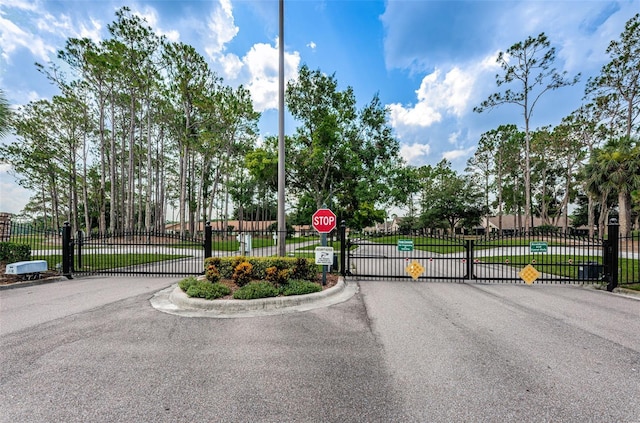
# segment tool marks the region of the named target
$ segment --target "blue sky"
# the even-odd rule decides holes
[[[605,50],[611,40],[618,39],[627,21],[640,10],[640,0],[606,1],[537,1],[297,0],[285,2],[285,46],[286,78],[295,78],[298,67],[303,64],[335,76],[342,89],[352,86],[360,105],[367,104],[377,92],[390,111],[389,120],[400,143],[403,157],[411,165],[434,164],[447,157],[460,172],[474,151],[481,134],[507,122],[523,126],[522,112],[516,106],[506,105],[481,114],[474,113],[472,109],[497,89],[494,76],[500,71],[495,62],[497,54],[517,42],[544,32],[557,50],[556,67],[572,76],[581,72],[580,84],[545,95],[534,111],[532,127],[558,124],[562,118],[580,106],[588,78],[597,75],[608,60]],[[245,84],[251,91],[256,109],[262,112],[260,127],[262,136],[277,134],[277,72],[278,2],[274,0],[148,1],[122,2],[106,0],[82,1],[0,0],[0,85],[12,105],[19,105],[58,93],[35,68],[34,62],[46,63],[55,59],[56,53],[70,37],[88,37],[97,41],[108,37],[107,25],[115,20],[115,11],[125,5],[145,18],[158,34],[193,45],[209,62],[212,68],[230,85]],[[19,212],[30,196],[16,184],[8,166],[0,165],[0,211]],[[295,123],[288,119],[286,133],[293,133]]]

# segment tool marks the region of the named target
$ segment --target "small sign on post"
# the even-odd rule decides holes
[[[319,265],[323,265],[330,266],[333,264],[334,251],[333,247],[315,247],[315,264]]]

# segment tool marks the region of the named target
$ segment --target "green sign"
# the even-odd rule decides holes
[[[397,244],[398,248],[398,251],[401,251],[410,252],[414,250],[414,244],[413,240],[401,239],[399,239]]]
[[[530,243],[530,252],[533,253],[546,253],[548,248],[548,244],[547,242],[537,241],[533,241],[531,242]]]

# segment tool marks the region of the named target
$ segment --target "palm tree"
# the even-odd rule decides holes
[[[619,214],[620,232],[621,236],[629,236],[631,225],[631,193],[640,187],[640,147],[637,140],[627,137],[616,139],[608,141],[603,148],[594,150],[589,163],[585,168],[587,191],[601,199],[601,224],[605,218],[606,200],[609,194],[617,194]]]

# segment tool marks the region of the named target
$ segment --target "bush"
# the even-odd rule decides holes
[[[232,277],[234,280],[237,286],[242,287],[249,283],[252,277],[252,272],[253,266],[248,261],[244,261],[236,266]]]
[[[186,292],[190,286],[198,282],[196,277],[192,276],[191,276],[181,280],[178,284],[179,288],[185,292]]]
[[[27,261],[31,259],[31,247],[26,244],[19,244],[11,242],[0,242],[0,262],[5,263],[12,263],[22,261]]]
[[[205,269],[212,265],[218,268],[220,267],[222,260],[220,257],[210,257],[205,259],[204,266]]]
[[[190,297],[199,298],[203,298],[209,300],[223,297],[224,296],[230,294],[230,289],[226,286],[222,284],[218,283],[211,283],[207,281],[197,281],[190,285],[185,293]]]
[[[254,299],[270,297],[275,297],[279,295],[279,290],[274,286],[268,282],[251,282],[234,292],[233,299]]]
[[[297,258],[294,263],[291,275],[292,279],[306,280],[311,281],[315,279],[317,272],[317,268],[314,261],[304,258]]]
[[[322,291],[322,287],[317,283],[311,282],[305,280],[301,280],[291,279],[287,284],[282,291],[282,294],[286,296],[295,295],[302,295]]]
[[[210,264],[206,269],[205,275],[207,280],[212,283],[215,283],[220,281],[221,277],[221,275],[216,266],[212,264]]]

